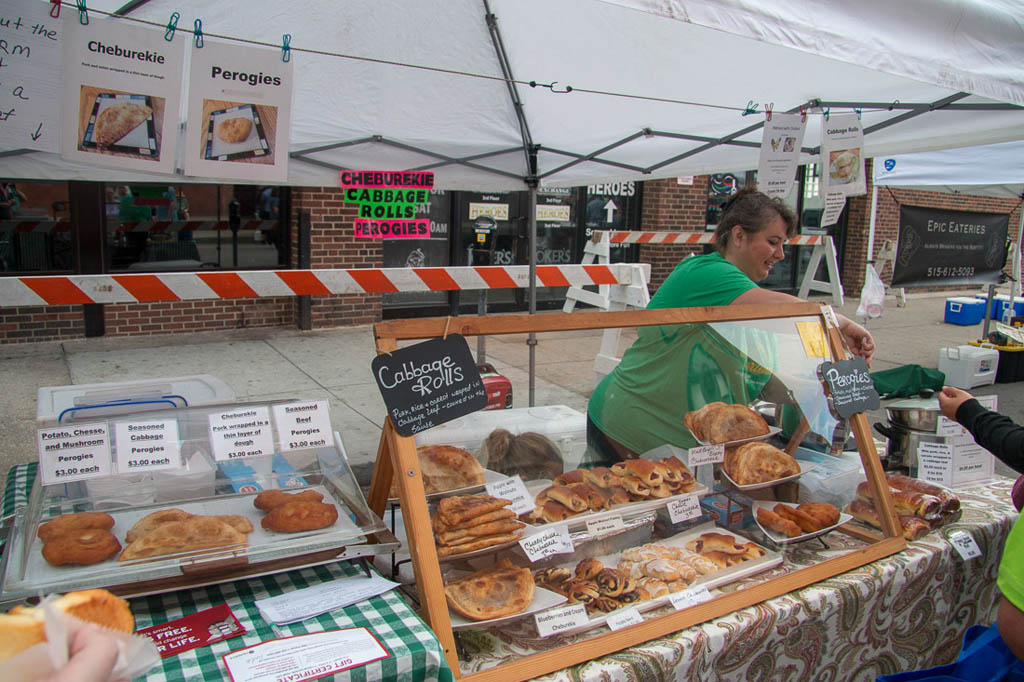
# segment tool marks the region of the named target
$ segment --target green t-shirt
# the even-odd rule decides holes
[[[686,448],[697,445],[682,422],[685,413],[712,401],[747,404],[757,396],[771,375],[748,361],[748,357],[769,357],[771,352],[750,353],[746,346],[773,342],[750,328],[728,340],[706,323],[680,325],[639,327],[637,340],[625,353],[620,363],[596,388],[589,402],[588,415],[597,427],[608,436],[637,453],[642,453],[666,443]],[[745,292],[758,286],[741,271],[718,252],[684,259],[659,288],[647,308],[654,309],[728,305]]]
[[[1024,610],[1024,523],[1019,516],[1014,524],[1004,546],[1003,553],[998,572],[997,584],[1003,595],[1020,610]]]

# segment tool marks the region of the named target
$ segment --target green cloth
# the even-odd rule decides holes
[[[637,340],[625,353],[620,363],[596,388],[588,406],[588,416],[603,433],[638,454],[667,443],[686,448],[697,445],[683,424],[684,413],[713,401],[748,404],[759,394],[770,375],[763,367],[772,367],[774,354],[774,337],[740,325],[685,324],[681,325],[639,327]],[[659,288],[647,308],[654,309],[728,305],[743,293],[758,286],[718,252],[684,259]]]
[[[1003,595],[1020,610],[1024,610],[1024,524],[1019,517],[1012,528],[1004,546],[1003,553],[998,572],[997,584]]]

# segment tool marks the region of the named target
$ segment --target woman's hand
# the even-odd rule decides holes
[[[117,662],[119,650],[115,639],[94,626],[85,624],[72,636],[70,648],[70,658],[67,663],[46,680],[46,682],[107,682]]]
[[[952,420],[956,420],[956,413],[962,404],[973,397],[969,392],[950,386],[944,386],[942,390],[937,396],[940,408],[943,415]]]
[[[867,365],[870,369],[871,363],[871,358],[875,350],[875,345],[873,339],[869,331],[859,324],[843,316],[839,316],[839,329],[845,340],[847,346],[852,353],[864,358]]]

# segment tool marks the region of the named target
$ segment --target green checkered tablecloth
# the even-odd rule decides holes
[[[246,631],[243,635],[185,652],[162,660],[162,666],[151,670],[143,679],[149,682],[228,679],[221,657],[226,653],[272,639],[302,634],[365,626],[375,634],[388,651],[389,657],[338,674],[335,678],[357,682],[372,680],[437,680],[449,682],[454,679],[438,641],[420,617],[393,591],[348,607],[294,624],[281,626],[264,622],[255,604],[256,600],[342,578],[360,574],[360,568],[346,561],[272,575],[132,599],[130,603],[138,628],[156,625],[223,603],[227,604]],[[26,504],[28,493],[36,474],[35,463],[15,466],[9,472],[2,502],[3,515],[11,514],[18,505]]]

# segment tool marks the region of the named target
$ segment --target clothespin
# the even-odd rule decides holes
[[[757,113],[758,108],[758,104],[752,100],[748,100],[748,102],[745,109],[741,115],[745,116]]]
[[[195,48],[203,48],[203,40],[202,23],[200,18],[196,18],[194,22],[194,28],[193,32],[194,34]]]
[[[891,105],[890,105],[888,110],[891,112],[895,107],[897,105],[900,103],[900,99],[895,99]]]
[[[61,0],[51,0],[51,5],[50,16],[55,19],[58,19],[60,16],[61,4]]]
[[[764,107],[765,112],[766,116],[766,121],[771,122],[774,105],[773,101],[772,103],[766,103]]]
[[[289,62],[291,57],[291,50],[290,46],[291,34],[282,34],[282,62]]]
[[[79,12],[79,18],[80,24],[85,25],[89,24],[88,12],[86,4],[86,0],[76,0],[77,8]]]
[[[165,40],[172,41],[175,33],[177,24],[180,17],[179,13],[176,11],[171,14],[165,30]]]
[[[799,112],[801,117],[801,122],[805,124],[807,117],[807,110],[802,104],[799,108]]]
[[[858,120],[860,120],[862,115],[862,108],[860,107],[854,107],[853,109],[856,114],[858,118]]]
[[[828,121],[830,117],[830,106],[822,109],[825,121]]]

